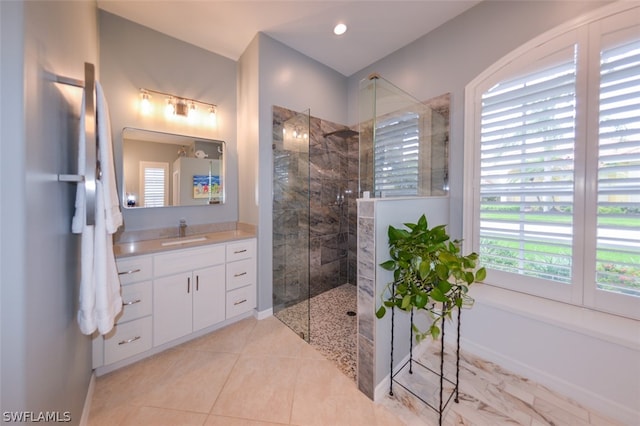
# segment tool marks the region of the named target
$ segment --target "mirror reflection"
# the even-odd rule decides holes
[[[123,133],[123,203],[126,208],[208,205],[224,203],[224,151],[225,145],[223,141],[130,128],[124,128]]]

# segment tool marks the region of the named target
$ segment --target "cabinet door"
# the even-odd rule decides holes
[[[201,329],[225,320],[225,264],[197,270],[193,272],[193,277],[195,284],[193,299],[193,331]]]
[[[153,284],[154,288],[153,303],[154,347],[188,334],[192,332],[192,304],[193,284],[191,271],[156,279]]]

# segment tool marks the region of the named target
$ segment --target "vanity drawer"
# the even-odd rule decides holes
[[[226,297],[226,318],[228,319],[251,310],[255,307],[256,295],[256,285],[250,285],[227,292]]]
[[[121,285],[135,282],[147,280],[151,279],[152,275],[152,256],[136,256],[134,257],[117,259],[117,269]]]
[[[154,264],[154,276],[157,277],[175,274],[175,273],[197,269],[225,263],[225,246],[221,244],[219,245],[212,245],[200,248],[186,249],[173,251],[169,253],[155,255]]]
[[[255,283],[255,259],[246,259],[235,262],[227,263],[226,268],[226,290],[232,290]]]
[[[238,260],[252,258],[255,256],[255,239],[248,239],[232,243],[227,244],[226,249],[226,262],[232,262]]]
[[[152,345],[152,321],[151,316],[146,317],[125,323],[116,325],[112,331],[105,336],[104,345],[104,360],[105,364],[110,364],[151,349]]]
[[[123,309],[116,319],[117,324],[129,321],[149,315],[152,313],[152,281],[145,281],[143,282],[122,286],[122,291]]]

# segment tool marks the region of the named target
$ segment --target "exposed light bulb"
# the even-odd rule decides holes
[[[167,116],[171,116],[175,114],[175,108],[174,101],[173,97],[169,97],[167,100],[167,104],[165,108],[165,113]]]
[[[343,23],[339,23],[334,27],[334,31],[333,29],[335,35],[340,35],[344,34],[347,30],[347,26]]]
[[[189,105],[188,112],[188,120],[191,122],[195,122],[197,117],[197,111],[195,103],[192,100]]]
[[[151,106],[150,97],[147,91],[142,91],[142,97],[140,106],[141,110],[141,112],[145,115],[149,115],[151,112]]]
[[[216,125],[217,127],[217,114],[215,106],[211,106],[209,109],[209,120],[211,125],[215,127]]]

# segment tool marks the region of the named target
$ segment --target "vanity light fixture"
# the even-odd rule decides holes
[[[217,124],[216,109],[216,105],[194,99],[176,96],[171,94],[153,90],[140,88],[141,98],[140,107],[142,114],[149,115],[152,111],[151,93],[158,94],[165,98],[166,103],[164,109],[166,117],[170,119],[174,117],[183,117],[188,118],[190,122],[196,123],[200,117],[203,121],[207,121],[210,125],[215,127]],[[209,111],[209,117],[206,117],[204,113],[198,111]],[[198,108],[198,104],[204,107],[205,108]]]

